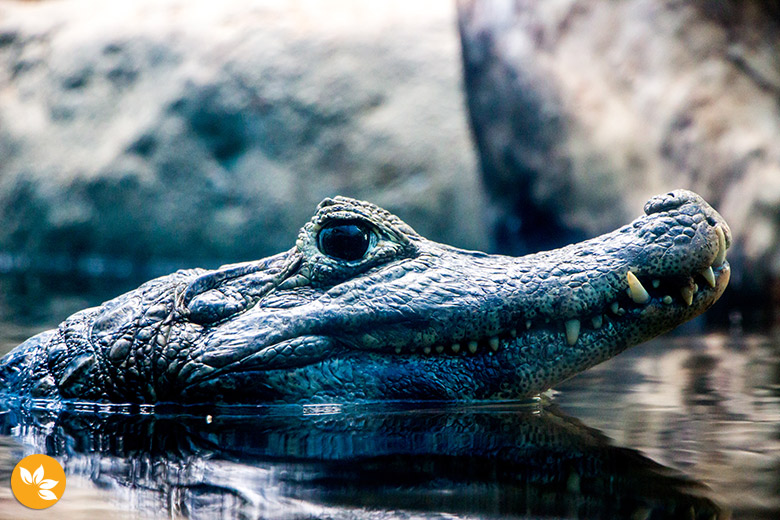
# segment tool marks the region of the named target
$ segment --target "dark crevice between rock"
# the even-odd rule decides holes
[[[560,222],[560,207],[566,195],[568,166],[564,164],[551,166],[546,159],[555,156],[555,147],[566,130],[559,114],[549,112],[552,105],[545,97],[553,94],[543,93],[525,77],[520,76],[515,67],[503,62],[492,35],[488,32],[470,27],[468,3],[464,2],[459,5],[460,40],[463,59],[465,92],[472,133],[478,152],[484,186],[496,205],[498,211],[494,218],[492,235],[494,251],[505,254],[519,255],[555,248],[587,238],[586,232]],[[545,198],[534,197],[539,178],[546,174],[539,166],[547,170],[551,168],[558,170],[557,191],[560,196],[550,195]],[[502,126],[507,134],[503,140],[497,139],[490,130]]]

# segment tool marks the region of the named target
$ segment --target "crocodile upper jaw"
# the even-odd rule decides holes
[[[579,244],[518,259],[455,249],[412,235],[405,245],[414,245],[412,252],[334,283],[292,285],[273,292],[255,308],[220,326],[201,346],[203,364],[187,382],[189,388],[214,385],[214,380],[235,378],[238,373],[256,374],[257,381],[266,381],[268,372],[310,368],[325,372],[346,358],[353,367],[404,365],[411,371],[428,374],[446,388],[435,395],[445,398],[480,398],[501,395],[515,397],[534,393],[616,354],[626,347],[656,336],[703,312],[717,300],[729,282],[730,270],[725,258],[731,239],[727,224],[701,198],[689,192],[675,192],[649,201],[644,217],[612,233]],[[396,392],[376,379],[362,378],[378,389],[365,391],[370,395],[431,397],[429,383],[409,379],[409,388],[416,384],[423,390]],[[472,369],[477,381],[486,368],[514,388],[501,392],[477,389],[494,386],[456,375]],[[511,383],[519,378],[513,366],[533,367],[533,383]],[[278,305],[302,289],[308,298],[299,305]],[[305,390],[322,395],[339,392],[314,386]],[[307,265],[306,250],[291,251],[290,255],[302,254],[301,265]],[[224,337],[236,338],[235,346],[225,349]],[[447,385],[448,373],[456,374]]]

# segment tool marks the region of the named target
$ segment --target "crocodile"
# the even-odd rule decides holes
[[[216,270],[188,269],[155,279],[121,296],[68,317],[59,327],[28,339],[0,360],[0,393],[28,398],[126,403],[224,403],[522,399],[539,394],[562,381],[635,345],[672,329],[708,309],[724,291],[731,273],[725,254],[733,239],[725,220],[696,193],[680,189],[651,198],[644,206],[644,215],[611,233],[554,250],[516,258],[464,250],[424,239],[397,216],[370,203],[339,196],[322,201],[290,250],[261,260],[222,266]]]

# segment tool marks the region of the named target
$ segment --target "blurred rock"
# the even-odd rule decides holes
[[[486,248],[482,200],[463,99],[455,7],[448,2],[381,1],[341,0],[322,2],[228,2],[73,0],[1,3],[0,10],[0,250],[33,257],[40,254],[75,259],[94,255],[138,262],[177,258],[188,264],[255,259],[293,246],[297,231],[323,197],[339,194],[368,199],[397,213],[427,237],[472,248]]]
[[[595,0],[460,0],[459,5],[467,95],[487,188],[498,209],[495,221],[500,249],[516,253],[553,245],[610,230],[638,214],[648,196],[681,186],[697,191],[715,206],[731,225],[737,244],[729,256],[735,266],[732,287],[767,296],[766,278],[780,278],[780,7],[770,0],[667,2],[636,0],[606,2]]]

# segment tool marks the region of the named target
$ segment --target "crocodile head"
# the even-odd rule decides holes
[[[671,329],[703,312],[715,302],[728,284],[730,270],[725,258],[731,239],[728,225],[700,196],[681,190],[652,198],[645,206],[645,215],[614,232],[564,248],[518,258],[461,250],[425,239],[397,217],[372,204],[341,197],[323,200],[312,220],[301,229],[294,249],[260,261],[226,266],[214,271],[182,271],[146,284],[97,308],[74,315],[44,342],[51,386],[62,397],[150,402],[159,401],[199,402],[318,401],[369,399],[456,399],[519,398],[533,395],[634,345]]]

